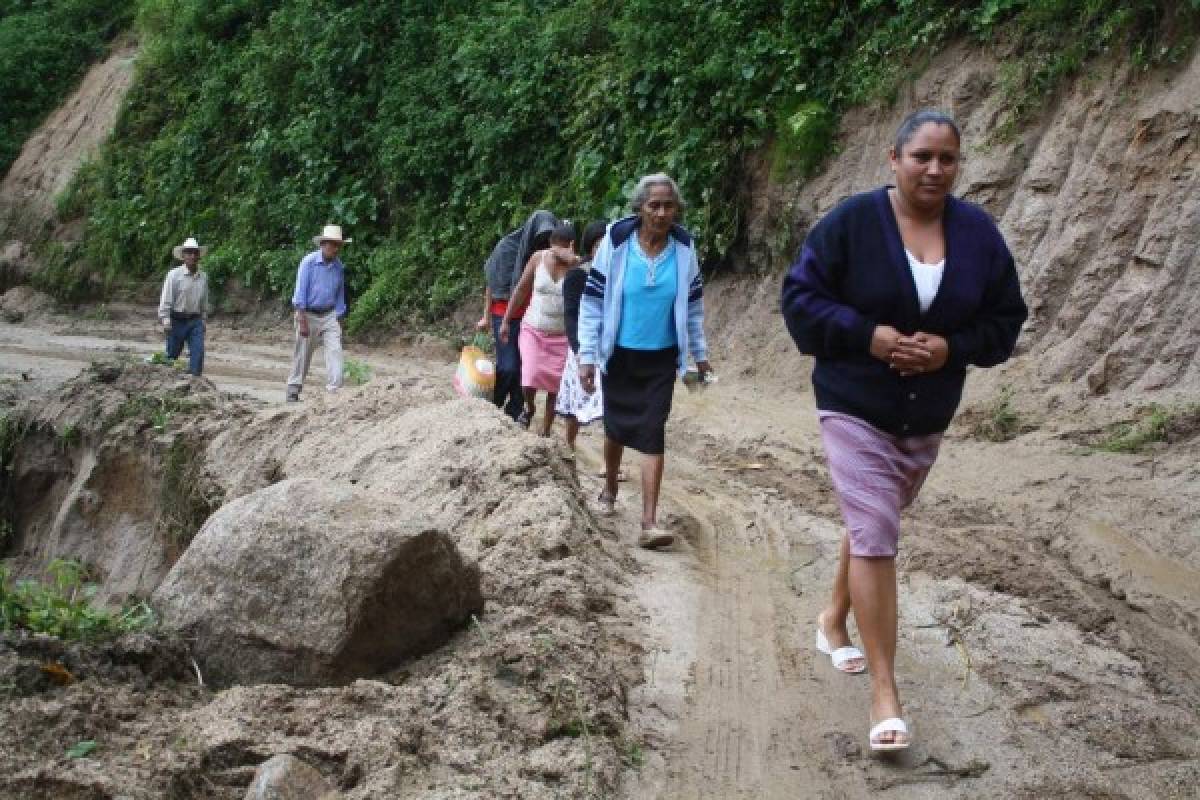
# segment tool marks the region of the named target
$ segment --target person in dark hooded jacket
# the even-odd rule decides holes
[[[521,384],[521,359],[517,344],[524,308],[514,309],[509,316],[510,335],[505,343],[500,335],[500,327],[508,308],[510,298],[531,255],[535,252],[548,247],[550,235],[559,222],[554,214],[543,209],[533,213],[521,227],[510,232],[498,241],[484,266],[486,285],[484,314],[476,326],[479,331],[490,330],[495,343],[496,377],[494,395],[494,403],[516,421],[524,409],[524,399]]]

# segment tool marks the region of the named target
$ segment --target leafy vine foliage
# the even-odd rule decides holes
[[[356,240],[346,254],[353,307],[351,329],[435,316],[482,286],[481,266],[496,238],[539,206],[578,220],[620,212],[637,175],[663,169],[679,179],[690,206],[686,223],[698,234],[706,266],[718,268],[737,238],[742,201],[734,189],[744,153],[774,145],[776,162],[802,178],[831,152],[838,113],[852,104],[880,99],[952,37],[965,35],[1009,47],[1014,116],[1025,113],[1087,59],[1113,47],[1129,47],[1147,64],[1180,57],[1195,25],[1199,0],[1163,4],[1141,0],[988,0],[950,3],[927,0],[639,0],[345,1],[323,0],[137,0],[136,29],[143,46],[137,78],[112,143],[83,173],[62,205],[64,213],[87,215],[86,234],[77,259],[110,284],[162,274],[170,245],[191,234],[214,246],[206,264],[217,283],[236,282],[276,295],[287,294],[308,239],[326,221],[346,225]]]

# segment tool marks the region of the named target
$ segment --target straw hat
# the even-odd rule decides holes
[[[319,247],[322,242],[327,241],[333,241],[345,244],[354,241],[350,238],[343,238],[342,228],[338,225],[325,225],[321,234],[312,238],[313,244]]]
[[[194,237],[188,237],[182,244],[173,248],[174,259],[183,260],[183,252],[186,250],[194,250],[198,251],[201,258],[208,253],[208,247],[199,245],[197,241]]]

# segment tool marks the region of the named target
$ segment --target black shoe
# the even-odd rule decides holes
[[[527,410],[522,410],[516,419],[517,424],[528,430],[531,425],[533,415]]]
[[[300,398],[300,389],[297,387],[290,387],[289,385],[286,395],[286,401],[290,403],[299,402]]]

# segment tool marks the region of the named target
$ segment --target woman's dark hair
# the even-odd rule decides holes
[[[959,127],[953,118],[947,113],[934,109],[921,109],[909,115],[901,124],[897,130],[894,145],[896,156],[901,155],[904,147],[908,144],[923,125],[931,123],[950,127],[954,133],[957,140],[961,146],[961,135]]]
[[[594,245],[605,235],[608,224],[606,220],[594,220],[585,227],[581,243],[581,253],[584,259],[589,259]]]
[[[554,228],[550,235],[550,243],[562,245],[573,243],[576,238],[576,231],[574,225],[568,221],[560,221]]]

